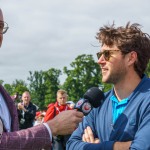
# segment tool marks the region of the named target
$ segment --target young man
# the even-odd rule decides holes
[[[59,91],[58,89],[56,96],[57,96],[56,101],[55,103],[49,106],[46,112],[46,114],[44,118],[44,122],[45,122],[52,119],[57,115],[63,111],[70,110],[72,109],[66,104],[68,97],[67,92],[64,90],[60,89]]]
[[[19,150],[23,149],[28,150],[33,150],[50,149],[51,147],[51,136],[54,135],[64,135],[72,133],[74,129],[78,126],[78,123],[82,121],[83,113],[75,111],[76,110],[69,110],[69,114],[65,111],[58,115],[53,119],[52,120],[34,127],[23,130],[17,131],[19,130],[18,123],[18,119],[16,107],[14,103],[11,98],[2,86],[0,84],[0,149],[7,150]],[[5,23],[3,19],[3,15],[1,9],[0,10],[0,46],[2,45],[3,35],[7,31],[8,27],[6,23]]]
[[[64,111],[71,110],[71,108],[67,105],[66,101],[67,103],[68,96],[66,91],[61,89],[59,90],[58,90],[56,95],[57,99],[56,97],[56,102],[52,105],[49,106],[45,116],[44,118],[44,122],[45,122],[52,119],[57,115]],[[61,136],[59,135],[57,136],[53,136],[53,150],[65,150],[66,148],[66,143],[70,136],[70,135]]]
[[[79,126],[78,128],[72,135],[68,142],[67,150],[111,150],[124,150],[128,149],[133,150],[150,150],[150,141],[149,143],[150,136],[149,131],[150,133],[150,79],[143,75],[149,61],[150,55],[150,39],[148,34],[142,32],[138,24],[132,24],[128,23],[125,27],[121,26],[116,28],[114,25],[110,26],[105,26],[100,29],[97,38],[102,44],[100,52],[97,53],[98,59],[98,63],[100,66],[102,73],[102,81],[106,83],[110,83],[114,85],[113,89],[105,93],[105,100],[101,108],[93,109],[90,113]]]

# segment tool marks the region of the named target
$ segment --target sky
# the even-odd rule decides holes
[[[16,0],[0,0],[0,7],[3,12],[5,22],[7,22],[9,26],[9,30],[4,36],[2,47],[0,49],[0,80],[2,80],[6,83],[12,84],[13,81],[18,80],[24,80],[26,83],[29,76],[29,71],[38,71],[42,70],[45,71],[51,68],[59,69],[62,71],[64,67],[70,68],[70,64],[74,61],[77,56],[84,54],[92,54],[97,63],[96,54],[100,49],[100,46],[95,37],[100,27],[115,22],[116,26],[120,25],[123,26],[129,21],[132,23],[138,23],[142,25],[142,30],[150,34],[150,1],[148,0],[78,0]],[[60,78],[62,84],[66,78],[63,74]]]

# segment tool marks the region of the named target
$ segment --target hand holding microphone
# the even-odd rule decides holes
[[[104,95],[102,91],[98,88],[96,87],[92,87],[84,94],[84,98],[79,100],[76,104],[75,107],[78,111],[74,110],[70,110],[61,112],[61,113],[51,120],[50,120],[47,122],[46,122],[49,126],[51,130],[53,136],[54,135],[65,135],[70,134],[76,129],[78,125],[82,120],[84,115],[88,115],[88,113],[92,110],[93,106],[95,108],[100,106],[101,105],[101,101],[104,99]]]

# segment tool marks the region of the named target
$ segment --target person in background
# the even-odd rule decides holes
[[[67,150],[128,150],[126,149],[135,150],[150,150],[150,141],[149,143],[150,135],[150,80],[144,73],[148,64],[150,57],[150,36],[142,31],[139,24],[132,24],[129,22],[124,26],[115,27],[114,24],[101,27],[97,35],[97,39],[101,42],[101,47],[100,52],[97,53],[98,60],[98,64],[100,65],[102,76],[102,82],[109,83],[113,84],[113,88],[109,91],[105,93],[105,99],[101,107],[92,110],[89,115],[85,117],[83,121],[79,126],[73,133],[67,144]]]
[[[52,119],[57,115],[64,111],[71,110],[71,108],[66,104],[68,97],[67,92],[65,90],[59,89],[61,90],[58,90],[56,95],[57,99],[56,97],[56,102],[54,104],[50,105],[49,106],[47,112],[46,110],[46,114],[44,118],[44,122],[45,122]],[[59,135],[57,136],[53,136],[53,150],[65,150],[66,148],[66,143],[70,136],[70,135],[61,136]]]
[[[36,115],[34,123],[34,126],[38,125],[44,122],[43,121],[45,115],[40,112],[39,111]]]
[[[18,112],[19,124],[19,128],[22,129],[26,129],[32,127],[35,119],[36,113],[36,106],[32,104],[30,94],[28,91],[25,91],[22,95],[22,102],[18,103]]]
[[[0,149],[5,150],[23,150],[21,149],[30,150],[39,150],[43,149],[47,150],[51,148],[52,142],[52,135],[66,135],[72,133],[74,130],[82,120],[84,114],[75,110],[69,110],[69,114],[66,110],[58,115],[53,119],[37,126],[22,130],[19,131],[19,127],[17,111],[16,107],[10,96],[6,91],[2,85],[0,85]],[[3,39],[3,34],[7,33],[8,27],[8,23],[4,22],[2,10],[0,8],[0,47],[1,47]]]
[[[74,109],[75,103],[72,101],[67,101],[66,104],[72,109]]]
[[[56,98],[56,102],[54,103],[49,104],[49,106],[47,110],[44,118],[44,122],[45,122],[52,119],[57,115],[63,111],[70,110],[72,109],[69,107],[68,106],[66,103],[68,98],[67,92],[64,90],[61,89],[57,91]]]

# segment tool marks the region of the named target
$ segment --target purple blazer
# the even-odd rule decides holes
[[[10,112],[12,122],[11,123],[11,132],[6,132],[4,124],[3,127],[3,131],[1,135],[0,133],[0,150],[39,150],[46,149],[44,150],[49,150],[51,146],[50,137],[49,133],[46,127],[42,124],[34,127],[19,131],[19,127],[17,111],[16,107],[13,101],[4,88],[0,85],[0,92],[4,98],[5,101]],[[2,126],[0,123],[0,128],[2,128]]]

